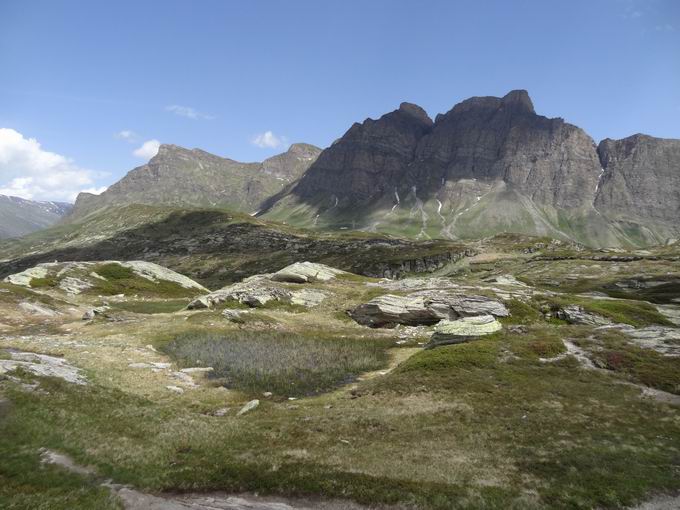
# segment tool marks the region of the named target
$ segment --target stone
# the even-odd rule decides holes
[[[453,321],[447,320],[443,320],[436,325],[428,347],[435,347],[441,345],[455,344],[469,341],[478,337],[485,336],[502,330],[502,324],[491,315],[481,315],[483,316],[466,317]]]
[[[254,399],[245,404],[242,408],[238,411],[237,416],[240,416],[253,410],[259,406],[260,402],[258,399]]]
[[[98,316],[105,316],[106,312],[110,308],[107,306],[103,306],[99,307],[96,307],[89,310],[84,313],[81,320],[92,320]]]
[[[189,374],[194,373],[206,373],[214,371],[214,367],[190,367],[188,368],[184,368],[180,370],[180,372]]]
[[[460,292],[428,290],[401,296],[387,294],[373,299],[367,303],[360,305],[348,313],[352,318],[360,324],[372,327],[391,327],[397,324],[401,324],[414,326],[434,324],[443,319],[451,320],[462,317],[489,314],[499,317],[505,317],[509,315],[507,308],[499,301],[482,296],[458,293]]]
[[[290,303],[294,305],[298,305],[310,308],[317,306],[328,297],[325,293],[320,291],[308,289],[303,289],[291,292]]]
[[[240,282],[197,298],[188,305],[187,309],[198,309],[209,308],[228,301],[235,301],[253,307],[261,307],[271,301],[276,301],[310,307],[317,305],[326,298],[326,293],[313,289],[300,289],[292,290],[278,282],[272,281],[269,274],[263,274],[249,277]],[[236,320],[236,315],[243,312],[234,310],[227,312],[225,309],[224,315],[231,320]]]
[[[184,389],[180,387],[172,385],[169,385],[165,388],[172,392],[179,394],[183,394],[184,393]]]
[[[276,281],[296,283],[303,283],[320,281],[325,282],[333,279],[342,274],[346,274],[345,272],[323,264],[308,262],[296,262],[276,272],[271,275],[271,280]]]
[[[611,324],[612,321],[600,315],[586,311],[582,306],[576,305],[569,305],[560,308],[552,312],[552,316],[558,319],[566,321],[571,324],[579,324],[595,326],[601,326]]]
[[[233,322],[242,322],[242,318],[243,312],[242,310],[226,309],[222,311],[222,316],[229,320]]]

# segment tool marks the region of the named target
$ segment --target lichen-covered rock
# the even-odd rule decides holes
[[[466,317],[453,321],[447,320],[443,320],[436,325],[428,347],[460,343],[465,342],[478,337],[485,336],[499,331],[503,328],[500,322],[490,315],[480,315],[482,316]]]
[[[296,283],[302,283],[320,281],[325,282],[333,279],[342,274],[346,274],[345,271],[339,270],[323,264],[308,262],[296,262],[276,272],[271,275],[271,280],[276,281]]]
[[[372,327],[391,327],[397,324],[412,325],[423,325],[434,324],[443,319],[450,320],[468,316],[489,315],[504,317],[510,315],[507,309],[501,302],[483,296],[464,294],[448,291],[422,291],[403,296],[389,294],[377,297],[366,303],[360,305],[350,312],[350,316],[358,323]]]

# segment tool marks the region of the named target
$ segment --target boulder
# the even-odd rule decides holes
[[[242,408],[238,411],[237,416],[240,416],[258,407],[260,403],[259,399],[254,399],[245,404]]]
[[[297,283],[303,283],[319,281],[325,282],[333,279],[341,274],[345,274],[345,271],[339,270],[323,264],[308,262],[296,262],[276,272],[271,275],[271,280],[275,281]]]
[[[446,345],[466,342],[476,338],[494,333],[502,329],[501,323],[491,315],[480,315],[482,316],[466,317],[453,321],[447,320],[443,320],[436,325],[428,347],[435,347],[441,345]]]
[[[578,324],[596,326],[601,326],[611,324],[610,320],[600,315],[586,311],[582,306],[576,305],[568,305],[555,310],[552,314],[553,317],[559,319],[564,320],[571,324]]]
[[[450,320],[471,316],[482,315],[492,315],[498,317],[504,317],[509,315],[507,308],[499,301],[482,296],[465,294],[449,291],[422,291],[402,296],[388,294],[377,297],[357,307],[349,313],[352,318],[360,324],[372,327],[392,327],[398,324],[414,326],[435,324],[443,319]]]
[[[89,310],[84,313],[82,320],[92,320],[96,317],[105,315],[106,311],[109,310],[109,306],[102,306],[100,307],[96,307]]]

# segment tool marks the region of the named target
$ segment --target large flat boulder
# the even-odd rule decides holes
[[[350,312],[350,316],[358,323],[372,327],[392,327],[398,324],[413,326],[435,324],[442,320],[453,320],[463,317],[482,315],[491,315],[497,317],[505,317],[509,315],[508,309],[499,301],[484,296],[467,294],[449,291],[422,291],[402,296],[387,294],[373,299],[366,303],[360,305]]]
[[[331,280],[346,272],[323,264],[308,262],[297,262],[286,267],[272,274],[270,278],[273,281],[297,283],[303,283],[320,281],[323,282]]]
[[[461,343],[465,342],[500,331],[502,327],[501,323],[491,315],[480,315],[482,316],[466,317],[454,321],[446,320],[442,320],[436,325],[428,347]]]

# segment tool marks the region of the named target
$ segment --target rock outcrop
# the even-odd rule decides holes
[[[115,289],[116,282],[121,279],[138,278],[151,284],[149,290],[153,294],[154,286],[158,286],[158,291],[162,293],[162,286],[173,285],[188,292],[205,292],[209,290],[188,277],[154,263],[145,261],[114,261],[110,260],[98,262],[57,262],[43,263],[18,273],[7,276],[4,281],[12,284],[39,290],[60,291],[73,295],[100,288],[107,283],[111,284],[106,290]],[[111,268],[119,274],[110,275]]]
[[[318,281],[325,282],[333,279],[342,274],[347,274],[346,272],[323,264],[308,262],[296,262],[272,274],[270,278],[273,281],[297,283],[305,283]]]
[[[211,308],[226,302],[233,301],[252,307],[261,307],[272,301],[307,307],[317,306],[327,297],[327,293],[314,289],[292,289],[273,279],[273,273],[249,277],[238,283],[226,287],[195,299],[186,308],[191,309],[198,309]],[[329,271],[334,269],[325,266]],[[299,275],[303,273],[290,273]]]
[[[392,327],[398,324],[413,326],[435,324],[444,319],[449,320],[467,316],[490,315],[504,317],[509,315],[509,311],[501,302],[482,296],[445,291],[422,291],[402,296],[386,294],[375,298],[368,302],[360,305],[349,313],[352,318],[360,324],[372,327]]]

